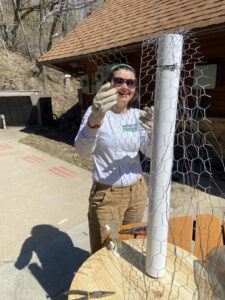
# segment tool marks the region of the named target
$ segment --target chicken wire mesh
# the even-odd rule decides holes
[[[208,67],[204,65],[204,58],[200,50],[199,42],[195,36],[186,32],[178,32],[183,38],[182,58],[179,72],[174,76],[178,76],[179,84],[177,92],[178,99],[176,110],[175,135],[174,134],[172,157],[166,158],[172,160],[172,166],[167,170],[162,170],[168,173],[170,180],[162,188],[161,193],[158,197],[158,205],[166,194],[166,202],[170,198],[165,225],[163,220],[166,216],[161,216],[160,224],[168,228],[168,239],[169,243],[166,254],[166,271],[164,277],[153,279],[146,274],[147,238],[133,238],[123,243],[119,251],[120,256],[113,261],[120,271],[121,294],[114,299],[199,299],[210,299],[214,296],[224,300],[225,290],[223,282],[224,271],[215,272],[215,276],[211,277],[213,267],[207,267],[217,265],[223,255],[220,246],[224,244],[224,189],[218,177],[218,172],[224,172],[224,161],[222,151],[207,118],[207,108],[204,103],[209,96],[207,93],[208,83],[205,73]],[[123,185],[129,185],[129,171],[125,164],[131,160],[133,154],[137,155],[137,138],[133,133],[138,129],[132,123],[135,118],[135,111],[127,119],[121,114],[115,117],[109,116],[109,121],[112,138],[110,146],[115,158],[115,163],[106,167],[105,172],[114,177]],[[139,82],[138,87],[139,97],[131,104],[138,108],[154,105],[161,86],[156,84],[158,66],[158,46],[165,36],[155,38],[143,41],[139,73]],[[111,50],[88,55],[91,63],[95,65],[98,71],[92,79],[93,92],[103,83],[111,66],[117,63],[131,63],[130,58],[126,55],[123,46]],[[117,219],[118,223],[123,224],[124,210],[120,204],[127,195],[122,189],[118,194],[114,194],[115,204],[107,213],[112,220]],[[151,160],[139,152],[143,173],[148,190],[148,195],[151,195],[150,177],[152,164]],[[172,108],[171,95],[166,91],[173,86],[173,80],[168,80],[168,86],[164,86],[160,92],[167,101],[167,106],[164,112],[164,118],[167,119],[167,111]],[[222,255],[217,261],[209,260],[207,254],[216,247]],[[141,225],[146,224],[147,220],[147,211],[152,205],[151,196]],[[162,243],[161,250],[167,239],[161,240],[157,231],[152,237]],[[138,199],[138,189],[128,191]],[[137,225],[138,221],[135,217],[128,222]],[[120,148],[126,154],[121,158]],[[177,45],[171,44],[170,52]],[[168,131],[172,128],[168,121]],[[167,66],[169,70],[175,67]],[[122,131],[117,130],[120,126]]]
[[[206,255],[214,248],[214,254],[217,247],[222,261],[223,251],[218,247],[224,244],[223,222],[224,218],[224,190],[215,175],[216,171],[215,163],[220,165],[220,171],[224,170],[224,163],[222,151],[217,140],[210,127],[210,123],[207,117],[207,109],[204,105],[204,99],[208,96],[207,92],[208,84],[205,72],[204,61],[197,38],[189,33],[180,33],[184,36],[183,52],[179,82],[178,98],[174,144],[173,161],[171,177],[172,181],[171,200],[169,211],[169,242],[180,247],[174,247],[175,258],[173,267],[169,266],[171,250],[168,248],[166,274],[170,274],[168,282],[164,284],[164,293],[161,289],[161,296],[165,299],[174,299],[202,297],[206,299],[211,299],[212,295],[222,299],[224,295],[224,284],[220,284],[224,278],[224,273],[215,276],[213,285],[213,278],[209,279],[208,270],[204,265],[195,263],[194,267],[184,273],[183,282],[180,278],[176,281],[181,266],[185,263],[185,259],[191,258],[192,253],[196,259],[206,259]],[[173,87],[173,79],[169,80],[169,86],[156,85],[158,63],[158,48],[160,43],[166,36],[143,41],[139,82],[140,103],[147,98],[146,105],[150,106],[156,102],[155,95],[159,94],[156,88],[163,89],[159,92],[168,100],[168,105],[164,107],[165,111],[164,119],[173,105],[170,101],[171,95],[168,88]],[[128,299],[152,299],[151,286],[147,285],[144,294],[132,298],[129,294]],[[163,185],[163,179],[162,183],[156,182],[162,185],[161,195],[159,188],[158,205],[168,191],[170,183]],[[146,179],[149,189],[154,189],[147,174]],[[157,229],[152,237],[160,240]],[[180,248],[184,248],[187,252],[178,255]],[[189,289],[190,294],[185,296],[181,293]],[[208,140],[209,134],[214,137],[214,142]],[[159,223],[163,224],[163,214]],[[171,52],[176,45],[171,45]],[[152,200],[150,196],[149,203],[150,207]],[[193,286],[193,275],[196,286]],[[143,269],[147,261],[143,261]],[[169,122],[168,129],[172,130]],[[208,126],[201,126],[205,122]],[[136,294],[139,287],[135,287]],[[162,241],[162,250],[165,241]],[[164,201],[168,200],[167,194]],[[182,256],[181,263],[178,259]],[[202,276],[201,272],[208,276]],[[169,291],[166,296],[167,287]]]

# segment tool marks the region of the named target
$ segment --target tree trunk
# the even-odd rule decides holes
[[[11,29],[12,43],[12,50],[15,50],[16,46],[16,41],[17,33],[20,23],[20,18],[19,11],[21,3],[21,1],[19,0],[15,0],[17,1],[12,0],[12,2],[14,13],[14,20],[13,25],[14,23],[12,30]]]
[[[48,51],[51,49],[53,42],[53,38],[55,31],[58,21],[59,20],[57,15],[55,15],[54,18],[51,29],[49,36],[47,48],[47,52]]]
[[[26,35],[24,29],[23,25],[21,21],[20,12],[18,12],[19,20],[19,24],[21,25],[22,33],[24,37],[24,39],[28,53],[29,56],[31,61],[33,61],[33,56],[30,49]]]
[[[45,0],[40,0],[40,19],[39,36],[39,47],[40,55],[43,55],[44,51],[44,31],[43,22],[44,12]]]
[[[62,13],[62,34],[64,38],[67,35],[68,31],[68,26],[69,10],[69,5],[68,0],[63,0],[62,3],[63,3],[66,10],[66,11]]]
[[[39,36],[39,47],[40,55],[43,55],[44,53],[44,31],[43,20],[45,9],[45,0],[40,0],[40,19]],[[45,66],[42,66],[41,64],[40,68],[42,75],[43,90],[45,91],[46,89],[46,70]]]
[[[9,36],[8,32],[7,23],[6,23],[4,14],[1,0],[0,1],[0,28],[2,32],[3,38],[3,42],[6,48],[8,47],[9,41]]]

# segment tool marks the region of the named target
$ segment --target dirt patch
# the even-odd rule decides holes
[[[76,151],[73,145],[75,136],[76,134],[76,130],[71,128],[70,130],[68,129],[66,130],[58,129],[54,128],[43,128],[34,130],[26,137],[20,140],[20,142],[35,148],[41,151],[48,153],[48,154],[64,160],[79,167],[83,168],[87,170],[91,171],[93,167],[93,162],[92,158],[84,158],[80,156]]]
[[[196,216],[202,214],[207,214],[212,216],[216,216],[222,219],[224,218],[224,198],[209,194],[196,188],[183,184],[178,183],[173,181],[172,185],[171,196],[170,208],[171,206],[171,217],[186,216]]]

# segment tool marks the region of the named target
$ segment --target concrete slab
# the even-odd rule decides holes
[[[57,295],[70,284],[74,272],[89,255],[89,241],[87,225],[87,219],[88,197],[92,181],[90,172],[80,168],[28,146],[17,142],[27,134],[16,128],[10,128],[5,130],[0,130],[0,164],[1,168],[0,177],[1,188],[0,195],[0,234],[1,238],[0,261],[0,299],[29,300],[40,300]]]
[[[60,231],[58,236],[36,246],[35,235],[29,237],[24,243],[23,247],[29,247],[30,251],[24,251],[18,256],[16,261],[9,261],[0,267],[0,276],[1,280],[0,285],[0,299],[5,299],[12,300],[16,299],[20,300],[55,299],[61,300],[66,298],[62,296],[62,291],[68,290],[75,273],[81,264],[89,257],[89,242],[87,236],[87,221],[77,226],[67,232]],[[36,230],[44,230],[40,228]]]
[[[66,298],[62,296],[62,291],[69,288],[74,274],[90,254],[87,219],[88,199],[90,189],[92,182],[91,173],[85,170],[23,144],[18,141],[27,135],[18,128],[0,129],[0,164],[1,168],[0,177],[0,234],[1,238],[0,259],[0,300],[35,300],[54,299],[61,300]],[[144,217],[147,218],[147,209]]]

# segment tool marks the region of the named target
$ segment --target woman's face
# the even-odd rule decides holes
[[[134,97],[136,89],[136,81],[135,74],[131,71],[125,69],[121,69],[114,72],[112,80],[112,87],[116,88],[118,94],[117,105],[120,109],[126,108],[130,100]],[[127,81],[122,81],[125,80]]]

